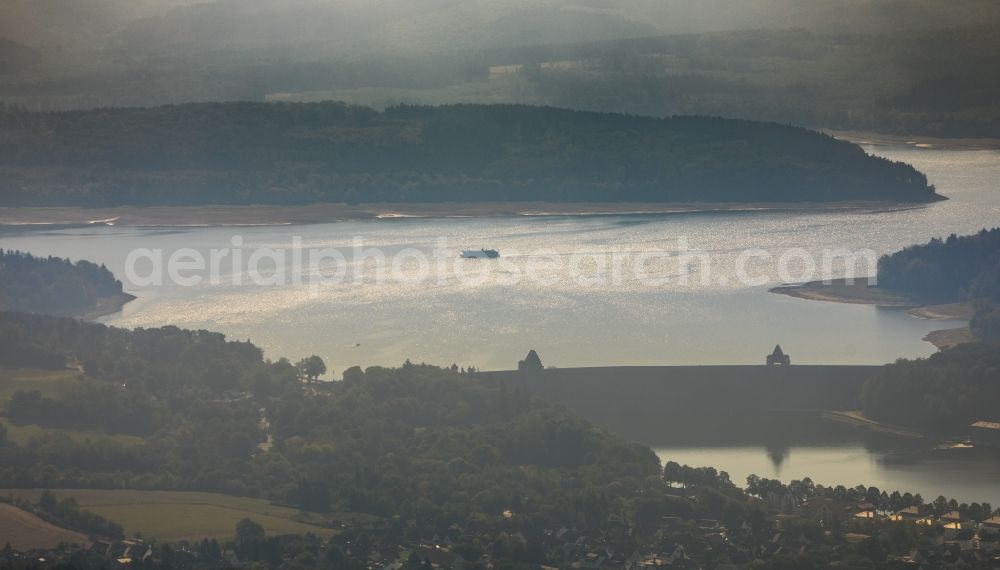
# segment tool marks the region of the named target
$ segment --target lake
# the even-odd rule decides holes
[[[430,254],[444,237],[451,257],[464,248],[494,247],[502,251],[509,269],[494,272],[491,260],[467,260],[462,271],[472,278],[439,281],[374,283],[373,269],[356,264],[349,269],[365,279],[315,291],[294,284],[261,286],[232,283],[233,270],[225,273],[220,284],[140,286],[125,279],[125,288],[139,297],[121,313],[103,319],[106,323],[125,327],[170,325],[217,330],[263,347],[270,358],[321,355],[336,372],[352,365],[395,365],[407,360],[476,366],[485,369],[510,369],[533,347],[548,366],[643,364],[757,363],[779,342],[795,363],[872,364],[931,354],[934,348],[920,338],[929,331],[959,324],[915,319],[902,313],[868,307],[808,301],[767,293],[767,288],[785,281],[775,273],[773,261],[757,263],[754,285],[741,284],[732,270],[742,251],[755,247],[778,256],[786,248],[804,248],[819,259],[824,248],[870,249],[877,255],[952,232],[966,233],[1000,223],[1000,153],[880,148],[879,153],[917,165],[949,200],[925,206],[882,210],[713,212],[658,215],[481,218],[477,219],[401,219],[290,226],[166,228],[106,227],[0,236],[0,247],[102,262],[122,277],[127,253],[137,248],[163,249],[164,254],[191,247],[207,256],[210,249],[229,247],[238,235],[247,249],[292,247],[293,235],[302,239],[299,248],[333,247],[348,252],[356,238],[391,255],[411,248]],[[654,259],[646,264],[648,276],[673,278],[672,282],[651,284],[626,271],[622,279],[599,278],[583,285],[565,273],[569,254],[637,256],[645,252],[677,252],[680,240],[711,256],[711,274],[690,272],[686,285],[674,259]],[[546,282],[503,280],[531,263]],[[586,258],[582,268],[592,276],[603,274]]]
[[[898,311],[802,300],[766,292],[770,286],[806,277],[802,262],[790,264],[788,276],[777,273],[775,260],[790,248],[800,248],[818,260],[827,249],[868,250],[878,255],[935,237],[1000,225],[1000,152],[878,147],[869,151],[916,165],[949,201],[904,208],[572,216],[440,219],[392,219],[295,226],[143,228],[101,227],[0,235],[0,247],[101,262],[123,277],[128,254],[138,248],[161,249],[164,256],[187,247],[208,258],[211,249],[230,248],[236,235],[247,252],[267,248],[305,251],[328,247],[347,252],[359,240],[391,257],[409,252],[398,268],[400,279],[376,280],[375,269],[364,262],[347,261],[348,282],[315,288],[291,282],[304,268],[275,260],[272,269],[283,268],[290,282],[261,286],[235,280],[246,268],[223,266],[220,283],[144,285],[125,279],[125,289],[139,298],[103,322],[128,328],[167,325],[216,330],[263,347],[270,358],[321,355],[337,376],[349,365],[398,365],[405,360],[509,370],[533,347],[548,366],[760,363],[777,342],[791,355],[793,363],[880,364],[902,357],[928,356],[935,348],[920,339],[928,332],[960,323],[916,319]],[[737,481],[750,472],[787,479],[808,474],[818,481],[866,482],[899,481],[890,487],[930,494],[953,492],[958,497],[999,487],[1000,465],[935,460],[894,462],[854,440],[816,446],[794,444],[773,462],[765,446],[661,446],[656,449],[673,460],[728,469]],[[412,253],[431,254],[442,246],[448,267],[442,277],[407,281],[421,268]],[[485,260],[455,261],[460,248],[499,248],[504,265]],[[748,249],[773,257],[751,263],[755,280],[748,285],[736,269]],[[640,273],[633,268],[618,276],[603,260],[620,256],[633,265],[642,254],[649,254]],[[680,266],[677,257],[684,249],[709,255],[710,265]],[[953,469],[970,470],[981,483],[956,484]],[[846,268],[834,265],[832,276],[839,276]],[[571,260],[580,261],[570,276]]]

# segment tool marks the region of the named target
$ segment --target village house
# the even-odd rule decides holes
[[[951,511],[941,515],[940,520],[947,523],[961,523],[963,519],[959,511]]]

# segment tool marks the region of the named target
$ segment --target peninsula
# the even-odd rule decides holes
[[[383,111],[333,102],[316,103],[212,103],[132,109],[101,109],[39,114],[11,107],[0,108],[0,206],[185,206],[215,204],[311,205],[318,204],[536,202],[569,203],[838,203],[842,202],[923,203],[943,199],[913,166],[869,155],[858,145],[803,128],[771,123],[704,117],[655,118],[518,105],[395,106]]]
[[[923,338],[941,349],[977,339],[998,340],[1000,313],[995,307],[1000,295],[998,288],[1000,268],[1000,227],[967,236],[950,235],[945,239],[936,238],[925,244],[912,246],[882,257],[878,260],[877,285],[869,278],[826,280],[771,288],[771,292],[805,299],[855,304],[868,304],[882,308],[905,310],[915,318],[970,321],[970,326],[934,331]]]

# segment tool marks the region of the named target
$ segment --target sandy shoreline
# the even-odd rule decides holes
[[[101,317],[113,314],[122,311],[124,305],[138,298],[137,297],[127,293],[122,292],[110,297],[103,297],[98,299],[96,304],[93,308],[78,315],[81,319],[91,321],[95,320]]]
[[[638,203],[634,202],[608,203],[573,202],[560,203],[538,202],[424,203],[394,204],[365,204],[356,206],[334,203],[286,206],[266,205],[139,207],[127,206],[108,208],[53,207],[0,207],[0,230],[8,232],[15,231],[50,230],[86,226],[112,225],[119,226],[164,226],[179,227],[313,224],[352,220],[384,220],[414,218],[510,217],[523,216],[680,214],[702,212],[803,211],[835,211],[857,209],[902,209],[922,207],[923,203],[902,203],[875,201],[847,201],[826,203],[799,202],[793,203]]]
[[[864,304],[886,309],[905,310],[908,315],[919,319],[968,321],[974,312],[970,303],[954,303],[934,305],[925,305],[900,295],[888,292],[868,285],[868,278],[857,278],[854,284],[849,284],[843,279],[833,280],[827,283],[817,281],[796,285],[788,285],[771,288],[769,292],[781,294],[803,299],[852,304]],[[940,349],[975,340],[968,326],[955,328],[936,330],[925,335],[922,340],[929,342]]]
[[[867,428],[879,432],[902,437],[921,439],[926,437],[922,434],[908,429],[879,422],[865,417],[863,413],[859,411],[833,411],[831,412],[821,412],[821,416],[832,421],[836,421],[850,425]]]
[[[924,336],[922,340],[929,342],[939,349],[947,348],[968,342],[973,342],[976,340],[968,326],[946,329],[932,331]]]
[[[915,309],[922,306],[918,303],[899,295],[893,294],[869,285],[868,278],[856,278],[853,284],[843,279],[832,280],[828,282],[816,281],[795,285],[785,285],[772,288],[769,292],[781,294],[804,299],[841,303],[874,305],[881,308],[904,309]]]

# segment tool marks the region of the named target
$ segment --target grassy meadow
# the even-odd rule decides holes
[[[325,538],[335,533],[330,523],[366,520],[365,516],[346,513],[327,516],[305,514],[293,508],[271,505],[268,500],[199,492],[66,489],[53,491],[58,498],[73,496],[81,507],[122,525],[128,537],[138,533],[145,538],[163,542],[196,541],[204,538],[226,540],[234,538],[236,522],[244,518],[250,518],[263,526],[269,535],[312,533]],[[42,489],[3,489],[0,493],[37,501]]]
[[[38,390],[43,396],[56,397],[68,390],[81,373],[77,370],[71,369],[53,371],[22,368],[0,367],[0,410],[5,411],[14,393],[20,390]],[[0,423],[6,430],[8,440],[23,446],[28,444],[31,439],[52,434],[60,434],[77,441],[102,439],[107,438],[118,444],[125,445],[137,445],[145,441],[140,437],[121,434],[109,434],[97,431],[72,429],[52,428],[29,424],[25,425],[15,424],[6,418],[0,418]]]

